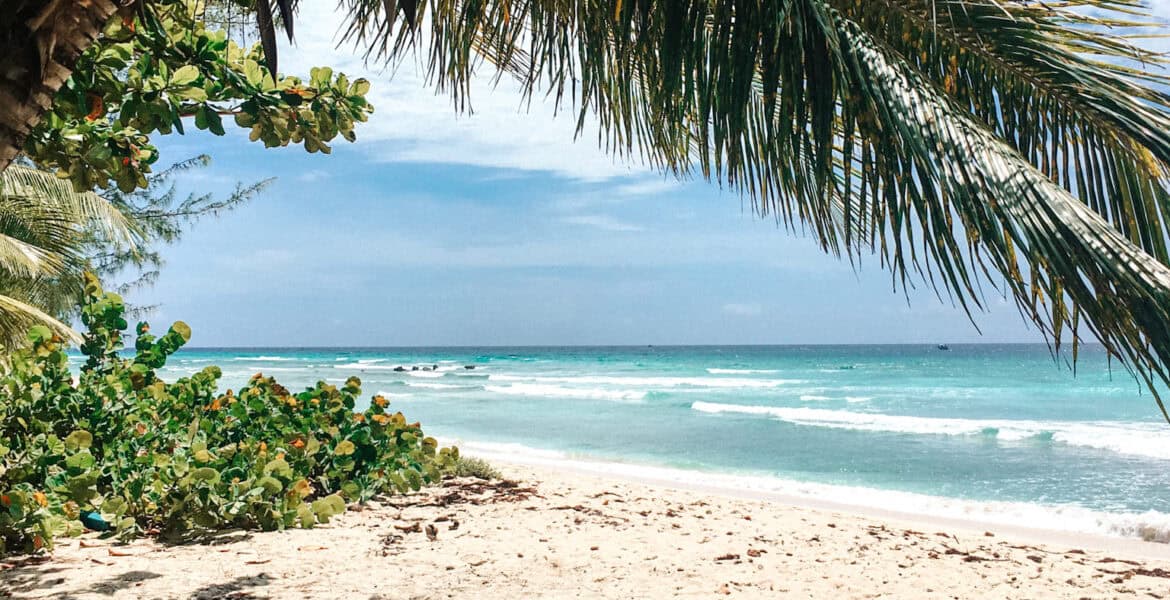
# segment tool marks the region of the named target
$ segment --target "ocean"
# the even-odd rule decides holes
[[[1170,432],[1151,395],[1099,348],[1083,347],[1075,375],[1043,345],[955,345],[945,351],[933,346],[858,346],[413,348],[359,349],[333,348],[183,349],[162,372],[170,380],[215,364],[223,369],[222,387],[237,388],[256,372],[272,375],[291,389],[360,376],[366,401],[378,392],[433,436],[456,443],[466,452],[494,457],[537,458],[546,463],[588,463],[599,469],[630,474],[654,473],[709,486],[760,490],[923,515],[1029,527],[1170,541]],[[437,366],[437,370],[395,372],[396,367]]]

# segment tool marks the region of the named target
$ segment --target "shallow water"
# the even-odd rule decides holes
[[[696,481],[737,487],[745,485],[889,509],[1058,529],[1170,539],[1170,431],[1151,398],[1121,367],[1110,367],[1101,349],[1082,349],[1076,377],[1041,345],[966,345],[942,351],[930,346],[302,349],[185,349],[163,371],[171,379],[216,363],[224,369],[224,387],[238,387],[257,371],[274,376],[292,390],[322,380],[339,383],[352,374],[361,377],[366,398],[378,392],[435,436],[461,440],[463,447],[495,454],[539,454],[549,460],[619,461],[624,469],[678,468]],[[397,365],[438,365],[439,371],[394,372]]]

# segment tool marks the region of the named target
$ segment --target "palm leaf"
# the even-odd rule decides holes
[[[65,264],[61,256],[46,249],[24,241],[11,235],[0,233],[0,270],[5,270],[19,277],[31,277],[50,276],[59,272]],[[0,220],[5,220],[4,216],[0,214]],[[6,225],[0,228],[7,229]]]
[[[67,325],[63,323],[32,305],[14,298],[0,294],[0,339],[7,340],[23,340],[32,326],[39,325],[45,325],[58,335],[75,344],[80,344],[83,337]]]
[[[142,233],[117,207],[95,194],[75,192],[67,180],[58,179],[51,174],[21,165],[13,165],[0,174],[0,345],[10,346],[24,342],[27,327],[36,324],[44,324],[63,336],[74,339],[77,335],[53,316],[67,313],[80,298],[80,275],[87,267],[84,244],[88,236],[96,234],[127,251],[134,251]]]
[[[4,208],[0,218],[19,219],[25,222],[36,221],[44,235],[54,238],[41,240],[55,248],[64,247],[72,242],[67,233],[83,226],[93,228],[117,243],[127,246],[135,246],[139,236],[137,226],[112,204],[96,194],[88,192],[76,192],[68,181],[56,177],[50,173],[22,165],[12,165],[0,174],[0,202]]]
[[[923,280],[970,312],[985,305],[985,287],[1001,289],[1056,345],[1072,339],[1074,359],[1085,328],[1150,384],[1170,375],[1170,116],[1166,76],[1142,67],[1163,64],[1163,58],[1141,49],[1133,40],[1156,26],[1139,0],[1076,0],[1056,3],[1024,0],[434,0],[416,8],[426,35],[394,23],[399,3],[376,0],[341,0],[352,17],[344,38],[365,46],[367,56],[393,62],[419,51],[432,83],[452,92],[457,108],[467,109],[470,82],[485,65],[518,79],[528,94],[544,93],[577,110],[579,131],[594,117],[602,148],[684,176],[697,170],[709,179],[723,181],[750,197],[758,213],[811,231],[823,249],[859,262],[872,253],[903,288]]]

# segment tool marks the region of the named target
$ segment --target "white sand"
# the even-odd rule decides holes
[[[786,597],[809,598],[1170,598],[1170,546],[1134,541],[994,529],[994,535],[967,523],[914,522],[901,515],[882,516],[784,503],[774,499],[744,498],[542,467],[504,465],[505,474],[519,483],[514,489],[456,482],[412,496],[387,499],[375,508],[346,514],[326,528],[268,533],[228,533],[211,546],[169,546],[146,540],[123,547],[92,539],[63,541],[50,560],[14,561],[0,572],[0,596],[19,598],[543,598]]]

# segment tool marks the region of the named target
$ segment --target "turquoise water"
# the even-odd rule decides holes
[[[361,377],[366,397],[382,392],[412,420],[421,420],[429,432],[481,454],[538,457],[544,461],[589,461],[619,465],[623,470],[656,469],[712,485],[745,486],[897,510],[1051,528],[1170,539],[1170,431],[1148,393],[1098,349],[1083,350],[1076,377],[1041,345],[968,345],[944,351],[928,346],[304,349],[186,349],[175,356],[165,373],[171,379],[216,363],[224,369],[224,387],[238,387],[257,371],[275,376],[292,390],[322,380],[339,383],[352,374]],[[398,366],[438,365],[438,371],[393,371]]]

